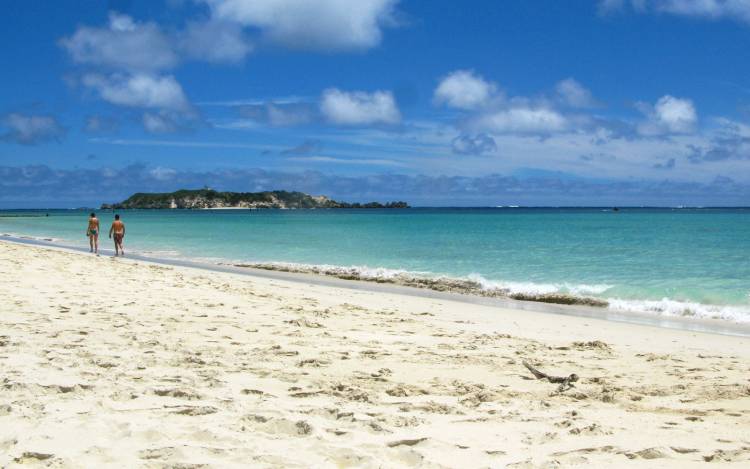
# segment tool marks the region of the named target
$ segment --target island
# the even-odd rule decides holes
[[[122,202],[111,204],[102,204],[100,208],[104,210],[117,209],[396,209],[409,208],[408,203],[400,201],[384,203],[377,202],[361,203],[352,203],[335,201],[325,196],[313,196],[301,192],[287,191],[241,192],[222,192],[207,188],[196,190],[180,190],[169,193],[138,193],[134,194]]]

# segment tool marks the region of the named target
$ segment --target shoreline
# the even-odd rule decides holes
[[[662,328],[744,337],[750,337],[750,324],[731,322],[719,319],[693,318],[674,316],[660,316],[652,314],[618,310],[582,304],[569,305],[517,299],[506,297],[485,296],[451,291],[440,291],[427,288],[361,279],[346,279],[334,276],[309,272],[300,272],[250,267],[228,263],[216,263],[202,262],[186,259],[160,258],[137,254],[128,254],[127,259],[172,266],[193,268],[215,272],[230,273],[262,278],[284,280],[316,285],[336,287],[360,291],[391,293],[431,299],[442,299],[461,302],[468,304],[490,306],[521,311],[579,317]],[[90,254],[87,247],[66,245],[55,242],[52,238],[40,238],[0,235],[0,242],[6,242],[61,250],[86,255]],[[103,253],[112,253],[111,249],[99,249]]]

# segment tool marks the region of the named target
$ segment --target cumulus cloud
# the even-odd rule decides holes
[[[629,0],[600,0],[599,9],[601,13],[610,13],[621,10],[627,5],[631,6],[636,12],[653,12],[712,19],[728,18],[750,23],[750,3],[746,0]]]
[[[164,73],[186,59],[233,63],[241,60],[254,49],[238,23],[213,20],[198,22],[188,22],[184,30],[166,33],[154,22],[138,22],[128,15],[110,12],[108,25],[101,27],[80,26],[71,36],[63,38],[58,42],[76,64],[84,65],[89,72],[82,75],[79,80],[85,87],[96,91],[104,101],[120,106],[151,108],[186,113],[192,112],[191,107],[176,77]],[[161,115],[147,114],[142,118],[146,130],[161,132],[170,127],[169,122]],[[97,131],[98,123],[93,119],[87,127],[87,131]]]
[[[185,31],[181,34],[179,43],[181,48],[189,57],[210,62],[238,62],[244,59],[254,48],[238,24],[224,21],[208,21],[206,22],[190,22]]]
[[[457,125],[466,133],[547,135],[569,130],[586,123],[588,119],[584,116],[563,114],[563,109],[594,107],[596,103],[590,92],[578,82],[571,78],[559,82],[555,87],[554,99],[542,97],[530,98],[521,96],[505,97],[500,91],[496,83],[489,81],[470,70],[457,70],[444,77],[435,90],[433,100],[437,104],[461,110],[466,113]],[[472,148],[465,134],[453,141],[453,151],[461,153],[464,146],[468,149]]]
[[[82,81],[83,85],[97,91],[103,100],[118,105],[132,107],[157,108],[178,111],[187,111],[191,107],[179,83],[170,75],[160,76],[144,73],[137,73],[132,75],[115,74],[108,76],[97,74],[87,74],[83,76]]]
[[[33,145],[53,141],[60,141],[65,134],[65,130],[55,118],[51,116],[33,115],[26,115],[18,113],[11,113],[4,116],[0,121],[0,129],[5,128],[0,131],[0,139],[7,142],[15,143],[25,145]]]
[[[481,114],[471,119],[468,124],[470,128],[480,131],[499,134],[509,133],[528,134],[545,134],[564,131],[569,127],[569,120],[563,115],[552,108],[544,107],[519,106],[507,108]]]
[[[394,24],[394,9],[398,0],[319,0],[315,1],[303,0],[201,0],[208,4],[215,19],[236,22],[242,25],[259,29],[265,37],[275,42],[291,48],[328,51],[343,50],[362,50],[371,48],[379,44],[381,40],[383,27]]]
[[[129,16],[111,12],[108,27],[99,28],[80,26],[72,36],[60,40],[60,44],[69,54],[73,61],[80,64],[100,66],[129,71],[156,71],[174,67],[178,61],[178,56],[174,51],[170,40],[155,23],[137,23]]]
[[[495,140],[487,134],[482,133],[475,136],[465,135],[461,135],[453,139],[452,144],[452,150],[454,154],[471,155],[480,155],[486,153],[491,153],[497,151],[497,146]]]
[[[568,78],[557,83],[555,89],[558,100],[562,102],[564,105],[575,108],[587,108],[594,107],[596,103],[590,91],[573,78]]]
[[[370,93],[360,91],[348,92],[342,91],[335,88],[331,88],[324,91],[320,104],[320,110],[323,116],[330,122],[341,125],[394,124],[400,122],[401,116],[392,93],[388,91],[377,91]]]
[[[698,118],[693,102],[689,99],[677,98],[670,95],[665,95],[658,100],[654,106],[649,105],[641,102],[638,107],[646,116],[646,121],[639,124],[637,128],[638,132],[642,135],[650,136],[668,134],[683,134],[692,133],[695,129]]]
[[[143,114],[142,119],[143,126],[146,131],[150,133],[169,133],[177,131],[177,126],[173,120],[167,115],[147,112]]]
[[[490,100],[497,94],[497,85],[486,80],[471,70],[457,70],[447,75],[441,80],[434,93],[434,102],[439,105],[444,105],[458,109],[469,110],[480,108],[489,104]]]
[[[126,15],[110,12],[108,26],[100,28],[80,26],[72,36],[60,40],[61,45],[75,62],[97,71],[84,73],[78,80],[83,87],[94,91],[105,101],[118,106],[145,108],[188,114],[192,114],[192,108],[175,76],[164,74],[164,70],[174,67],[179,61],[178,52],[207,60],[223,60],[234,59],[233,54],[238,54],[236,47],[230,40],[235,38],[237,28],[228,29],[223,34],[200,24],[190,24],[186,32],[181,35],[183,50],[179,50],[175,35],[164,34],[156,23],[141,23]],[[164,115],[149,113],[143,115],[143,124],[148,132],[167,132],[174,127]],[[100,132],[107,123],[99,117],[87,120],[86,132]],[[211,40],[224,43],[219,48]],[[197,46],[202,40],[203,48]]]
[[[348,92],[331,88],[324,91],[317,102],[294,97],[270,101],[240,101],[226,103],[236,109],[241,118],[233,121],[214,123],[219,128],[252,129],[260,126],[289,127],[326,122],[338,125],[356,126],[379,125],[393,125],[400,122],[401,115],[394,97],[390,91],[376,91],[371,93],[359,91]]]

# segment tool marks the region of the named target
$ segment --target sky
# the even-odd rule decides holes
[[[299,190],[349,201],[404,200],[419,206],[574,205],[749,206],[750,198],[750,0],[463,0],[114,0],[97,2],[25,0],[4,0],[0,6],[0,52],[4,66],[0,79],[0,208],[95,206],[121,200],[135,192],[207,187],[231,191]]]

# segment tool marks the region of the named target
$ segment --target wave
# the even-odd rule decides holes
[[[0,233],[0,237],[1,236],[12,238],[24,239],[38,241],[57,243],[64,241],[62,238],[57,238],[46,236],[35,236],[25,235],[13,233]]]
[[[233,263],[235,267],[253,268],[266,270],[323,275],[348,280],[368,281],[428,289],[438,291],[477,295],[485,297],[496,297],[549,303],[582,305],[604,307],[608,305],[606,300],[572,293],[592,291],[609,288],[609,286],[596,286],[582,285],[572,288],[570,292],[564,291],[553,285],[543,285],[527,283],[504,283],[488,281],[478,274],[472,274],[464,278],[459,278],[422,272],[360,266],[315,265],[278,262],[268,262],[264,263]]]
[[[132,250],[132,253],[149,257],[165,258],[170,259],[178,259],[184,257],[180,251],[174,250],[148,250],[143,249],[139,250]]]
[[[542,295],[556,293],[567,293],[576,296],[600,295],[613,287],[613,285],[601,284],[581,284],[559,283],[538,283],[528,282],[494,281],[486,279],[481,274],[473,273],[466,276],[471,280],[475,281],[481,285],[486,289],[499,289],[506,290],[512,294],[514,293],[534,295]]]
[[[741,323],[750,323],[750,306],[722,305],[708,304],[675,300],[667,298],[659,300],[626,300],[614,298],[608,300],[610,309],[621,311],[653,314],[670,317],[681,317],[701,319],[715,319]]]
[[[281,262],[260,262],[258,263],[233,263],[234,267],[241,267],[268,270],[329,276],[349,280],[368,281],[428,289],[438,291],[539,302],[600,307],[622,312],[654,314],[659,316],[682,317],[701,319],[717,319],[734,322],[750,322],[750,306],[716,305],[682,301],[666,298],[659,300],[630,300],[606,297],[606,292],[615,286],[603,284],[542,283],[497,281],[487,279],[479,274],[473,273],[464,278],[459,278],[426,272],[417,272],[398,269],[374,268],[366,266],[355,266],[317,265]]]

